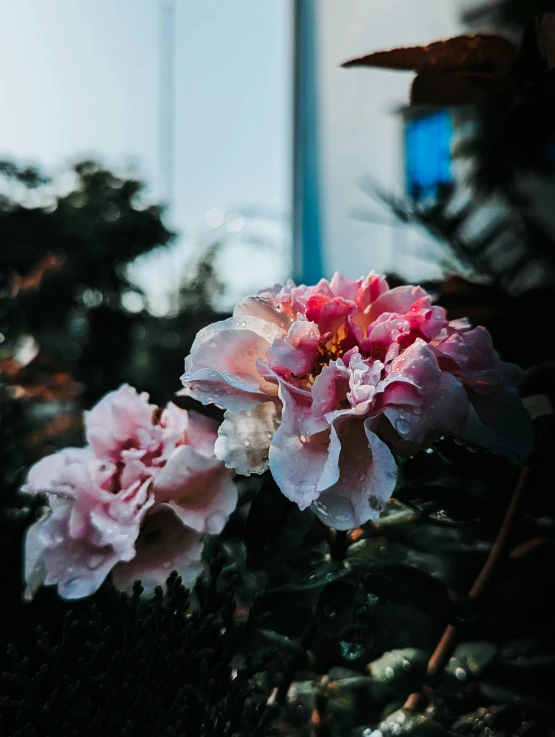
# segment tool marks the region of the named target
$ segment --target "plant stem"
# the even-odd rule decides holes
[[[479,601],[496,571],[498,565],[507,552],[510,542],[510,536],[519,511],[525,496],[525,491],[529,483],[531,475],[530,466],[525,466],[522,470],[496,539],[485,563],[477,577],[468,594],[468,600],[474,603]],[[447,664],[456,646],[459,633],[456,626],[448,625],[428,662],[427,671],[427,680],[433,685]],[[410,694],[403,708],[415,710],[420,708],[424,702],[428,701],[431,694],[429,687],[425,687],[421,692]]]
[[[349,544],[348,534],[347,531],[334,530],[333,533],[333,537],[330,543],[330,551],[331,559],[337,561],[343,561],[346,556],[348,550]]]
[[[286,668],[283,674],[277,690],[276,699],[276,703],[283,707],[285,703],[290,686],[294,679],[299,663],[299,656],[293,656],[289,664]],[[316,618],[314,610],[301,636],[299,643],[301,648],[306,652],[316,631]]]
[[[348,551],[349,541],[347,531],[340,531],[327,528],[327,538],[330,549],[330,558],[335,561],[343,561]],[[294,679],[299,663],[299,657],[293,657],[290,663],[285,670],[277,690],[276,699],[276,703],[282,706],[285,702],[290,686]],[[305,652],[309,647],[316,630],[316,613],[313,609],[309,620],[301,636],[299,645]]]

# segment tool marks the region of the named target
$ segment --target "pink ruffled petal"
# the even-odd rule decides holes
[[[322,335],[328,333],[335,334],[348,320],[355,313],[357,308],[355,304],[338,297],[331,299],[319,294],[309,298],[307,302],[306,316],[307,320],[316,323]]]
[[[65,448],[54,454],[44,457],[32,466],[28,473],[26,483],[22,488],[23,492],[32,494],[42,492],[46,493],[54,489],[60,485],[60,479],[65,468],[72,463],[79,463],[86,462],[94,458],[92,452],[87,448]]]
[[[355,301],[359,309],[363,312],[384,293],[390,290],[386,280],[383,276],[371,272],[368,276],[362,280],[355,298]]]
[[[123,447],[129,447],[128,442],[137,439],[139,431],[152,426],[152,415],[156,407],[148,403],[146,395],[141,395],[133,388],[125,383],[117,390],[108,394],[99,401],[92,410],[85,412],[85,421],[87,441],[94,452],[100,458],[117,458]]]
[[[267,354],[268,363],[276,373],[281,374],[291,373],[293,376],[300,377],[312,371],[316,360],[317,351],[320,339],[320,333],[315,323],[304,321],[296,321],[291,326],[287,336],[277,336]]]
[[[296,502],[301,509],[305,509],[318,497],[320,492],[336,482],[339,472],[337,464],[340,447],[337,437],[333,431],[330,434],[328,421],[323,418],[318,420],[313,417],[311,404],[302,406],[285,385],[280,384],[280,397],[283,404],[282,423],[274,436],[269,453],[269,464],[273,477],[283,493],[292,501]]]
[[[368,412],[374,399],[384,366],[382,362],[377,360],[370,363],[362,359],[360,354],[356,353],[350,358],[349,365],[349,384],[350,392],[346,395],[352,407],[357,409],[359,413],[364,413]]]
[[[469,406],[468,398],[463,387],[455,377],[442,372],[433,391],[423,396],[409,397],[401,392],[399,385],[392,385],[384,400],[386,404],[383,413],[388,419],[402,441],[424,446],[439,435],[446,433],[460,435],[466,424]]]
[[[292,298],[291,307],[295,314],[306,311],[308,301],[312,296],[319,295],[332,299],[334,295],[327,280],[323,278],[315,285],[311,286],[302,285],[294,286],[293,282],[289,291]]]
[[[146,594],[152,594],[157,586],[164,586],[172,570],[177,570],[185,586],[192,587],[200,574],[203,543],[202,535],[184,526],[172,510],[164,508],[148,515],[136,545],[136,556],[128,563],[120,563],[114,568],[112,578],[114,585],[121,590],[131,593],[135,581],[140,579]]]
[[[394,382],[407,382],[416,387],[420,393],[425,395],[434,390],[442,372],[439,367],[437,359],[432,350],[423,340],[418,339],[395,359],[390,364],[387,377],[380,384],[381,391]]]
[[[402,315],[406,313],[415,302],[423,297],[427,297],[426,293],[421,287],[415,286],[400,286],[383,293],[370,305],[368,316],[370,322],[375,320],[384,313],[394,313],[398,315]]]
[[[237,489],[232,479],[232,473],[215,456],[211,459],[197,453],[189,446],[178,446],[156,480],[154,490],[157,506],[169,506],[184,524],[200,533],[219,534],[237,505]]]
[[[522,370],[517,365],[501,361],[494,349],[489,332],[484,328],[478,327],[462,333],[455,333],[439,343],[435,349],[443,369],[455,373],[465,385],[477,392],[485,394],[503,385],[516,386],[522,381]]]
[[[369,329],[368,338],[372,346],[377,344],[387,350],[392,343],[399,342],[411,333],[411,325],[408,319],[404,316],[391,315],[384,313],[380,318],[386,317],[378,321]]]
[[[329,287],[334,296],[350,302],[355,303],[359,291],[363,280],[362,278],[357,281],[355,281],[337,272],[335,272],[330,282]]]
[[[269,452],[270,469],[275,480],[284,495],[299,506],[302,511],[319,497],[322,490],[334,484],[340,474],[337,464],[339,453],[339,445],[331,438],[329,430],[308,436],[287,433],[282,424],[276,433]]]
[[[422,337],[429,341],[439,336],[448,325],[445,309],[439,306],[432,306],[429,296],[419,298],[409,309],[406,316],[410,322],[412,329],[416,331]]]
[[[190,354],[185,361],[185,373],[182,378],[183,383],[192,397],[206,404],[213,402],[231,411],[242,411],[250,408],[276,394],[276,387],[261,376],[257,368],[257,361],[265,358],[273,340],[282,334],[281,330],[274,324],[251,317],[241,319],[232,318],[210,326],[197,335]]]
[[[75,541],[69,534],[70,504],[61,506],[52,511],[49,517],[34,524],[28,532],[26,542],[26,577],[28,588],[27,596],[32,596],[41,577],[43,585],[56,585],[60,596],[67,599],[76,599],[91,595],[100,587],[111,569],[119,559],[111,547],[99,548],[86,541]]]
[[[487,395],[472,394],[466,425],[462,431],[458,433],[460,437],[504,456],[515,463],[522,465],[527,461],[534,448],[534,435],[530,415],[515,389],[508,387],[501,387],[496,391]]]
[[[198,453],[208,457],[214,457],[214,446],[218,436],[218,422],[212,418],[204,416],[193,410],[188,410],[185,434],[185,443]]]
[[[316,514],[325,524],[340,530],[354,529],[371,520],[376,521],[395,488],[397,476],[397,466],[390,450],[371,429],[371,420],[354,420],[348,416],[343,416],[334,422],[341,447],[341,453],[339,457],[339,478],[333,486],[324,490],[312,506]]]
[[[311,422],[303,427],[304,432],[319,431],[327,429],[328,425],[325,415],[335,410],[340,403],[347,398],[350,385],[350,373],[343,361],[331,361],[329,365],[323,367],[321,372],[317,377],[312,388],[312,403],[309,414]],[[313,423],[317,423],[314,427]]]
[[[267,323],[273,324],[282,333],[287,333],[292,322],[291,317],[280,310],[278,306],[271,301],[260,296],[255,296],[244,299],[234,310],[234,317],[239,320],[244,317],[255,317]]]

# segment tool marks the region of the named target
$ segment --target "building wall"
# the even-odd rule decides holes
[[[397,194],[404,193],[402,126],[399,108],[408,103],[411,74],[364,68],[341,69],[340,64],[348,58],[391,47],[426,43],[462,32],[459,0],[314,0],[316,29],[315,46],[318,93],[317,135],[319,155],[319,200],[323,269],[326,277],[338,269],[355,278],[370,269],[393,270],[408,278],[427,278],[438,273],[438,249],[428,236],[409,226],[399,227],[387,208],[373,200],[362,187],[368,179]]]

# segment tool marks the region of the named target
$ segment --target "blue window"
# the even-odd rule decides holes
[[[441,111],[413,118],[407,121],[405,127],[405,172],[407,193],[416,199],[435,196],[440,186],[451,181],[451,152],[452,122],[450,114],[445,111]]]

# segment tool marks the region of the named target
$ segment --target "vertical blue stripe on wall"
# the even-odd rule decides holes
[[[316,30],[317,0],[295,0],[294,94],[293,167],[293,275],[297,283],[314,284],[321,278],[324,272],[322,252],[320,205],[319,139],[318,134],[318,87]]]

